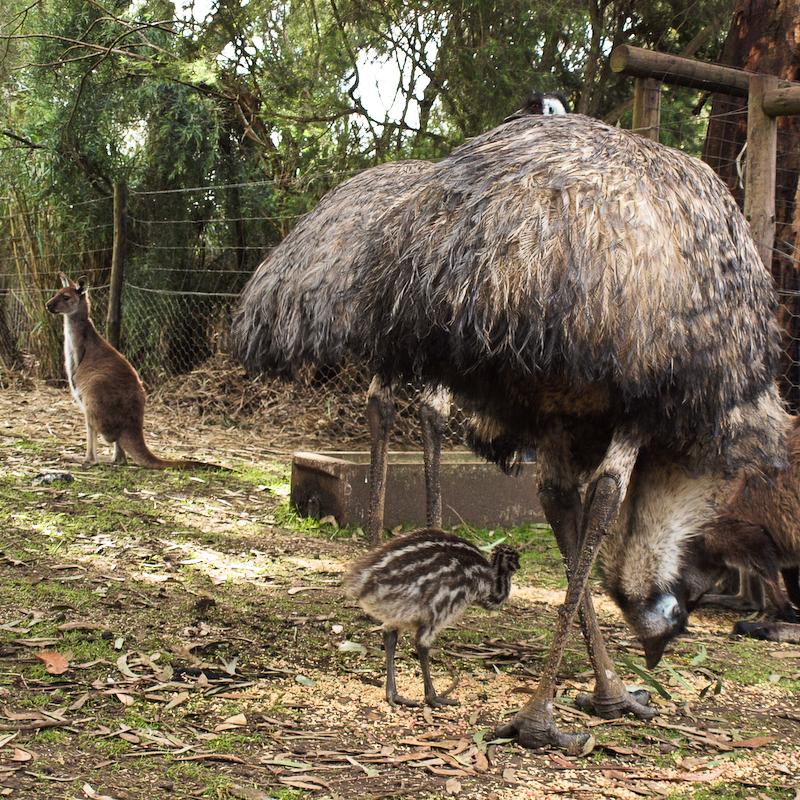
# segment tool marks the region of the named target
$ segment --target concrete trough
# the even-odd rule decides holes
[[[536,494],[536,463],[527,464],[518,476],[506,476],[494,465],[487,463],[468,451],[447,451],[441,457],[441,480],[443,504],[443,526],[448,527],[464,523],[477,527],[503,527],[546,522]],[[292,463],[291,502],[301,515],[320,519],[332,515],[340,526],[365,527],[369,493],[368,478],[370,457],[368,452],[295,452]],[[391,528],[400,525],[425,526],[425,487],[422,452],[389,452],[384,526]]]

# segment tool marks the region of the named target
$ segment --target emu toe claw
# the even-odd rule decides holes
[[[554,746],[569,755],[580,755],[591,735],[587,733],[562,733],[556,726],[551,715],[546,714],[541,718],[518,714],[511,723],[499,727],[494,734],[495,738],[503,738],[516,739],[519,745],[528,749],[540,749]]]
[[[575,697],[575,704],[580,710],[604,719],[616,719],[626,714],[630,714],[642,720],[650,720],[658,714],[657,710],[649,706],[650,694],[645,690],[638,690],[631,692],[624,690],[622,694],[609,696],[596,694],[580,693]]]
[[[447,706],[458,706],[460,701],[436,694],[429,697],[426,697],[425,702],[430,706],[435,708]]]
[[[396,706],[419,707],[421,704],[417,701],[411,700],[398,694],[395,694],[391,696],[387,696],[387,701],[392,707]]]

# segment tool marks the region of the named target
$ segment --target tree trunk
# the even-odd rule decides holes
[[[800,262],[794,250],[800,228],[800,215],[796,201],[800,166],[800,116],[786,116],[778,118],[778,152],[775,247],[771,267],[782,304],[781,321],[786,333],[786,357],[781,381],[784,395],[793,410],[800,411],[800,280]],[[720,62],[726,65],[796,81],[800,76],[800,42],[795,35],[800,28],[800,0],[737,0],[731,29],[724,44]],[[703,157],[722,178],[742,207],[743,193],[737,169],[737,160],[747,138],[746,100],[717,94],[713,98],[712,110]],[[739,160],[743,167],[747,158],[743,154]]]

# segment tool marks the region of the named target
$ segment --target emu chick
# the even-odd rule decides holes
[[[424,682],[425,702],[432,706],[455,705],[456,701],[437,695],[432,684],[429,667],[429,649],[442,628],[457,621],[469,605],[476,604],[488,609],[497,609],[504,603],[510,592],[511,575],[519,569],[519,555],[515,549],[502,545],[495,547],[490,564],[477,547],[457,536],[433,529],[425,529],[400,537],[396,537],[368,553],[349,567],[344,580],[347,593],[356,599],[367,613],[383,623],[387,673],[386,698],[391,705],[419,705],[398,695],[395,686],[394,655],[399,630],[413,631]]]

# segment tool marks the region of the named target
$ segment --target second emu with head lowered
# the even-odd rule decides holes
[[[425,702],[432,706],[453,705],[457,702],[438,695],[433,687],[429,666],[429,650],[438,632],[444,627],[457,621],[469,605],[476,604],[491,610],[499,608],[508,598],[512,574],[519,569],[519,555],[515,549],[501,544],[494,548],[490,564],[477,547],[455,535],[428,529],[395,538],[366,554],[349,568],[345,577],[345,586],[349,594],[357,599],[366,612],[383,623],[386,660],[386,698],[390,704],[419,705],[397,694],[395,683],[394,656],[399,630],[409,630],[415,634],[417,653],[423,674]]]

